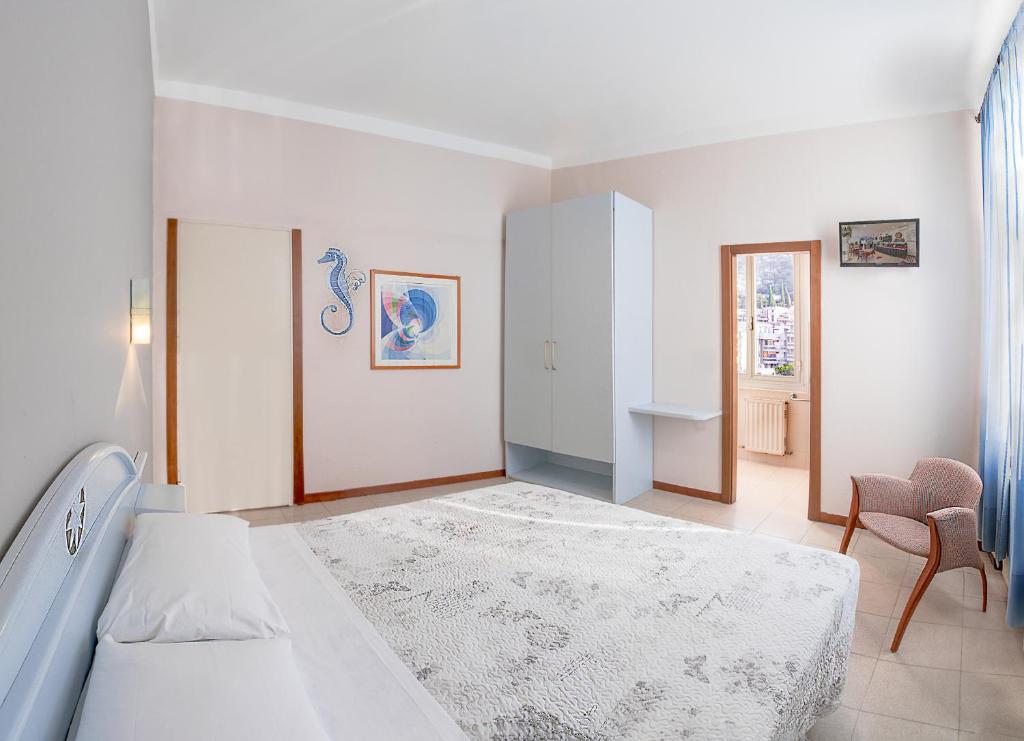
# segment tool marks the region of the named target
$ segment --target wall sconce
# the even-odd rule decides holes
[[[135,279],[130,281],[130,340],[131,344],[149,345],[151,341],[151,295],[149,279]]]

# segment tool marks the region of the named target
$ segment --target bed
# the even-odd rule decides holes
[[[302,524],[295,527],[314,555],[432,695],[470,738],[559,739],[667,738],[732,739],[800,739],[818,718],[836,708],[844,685],[860,574],[855,561],[834,553],[670,519],[531,484],[510,483],[454,495]]]
[[[856,561],[835,554],[671,520],[538,486],[514,483],[313,522],[256,529],[250,535],[254,559],[268,589],[290,625],[294,653],[304,689],[330,738],[423,739],[801,738],[817,718],[836,707],[845,679],[858,581]],[[115,578],[136,512],[176,508],[161,488],[141,485],[135,463],[121,448],[100,444],[82,451],[48,490],[0,566],[0,738],[41,740],[66,738],[83,695],[96,643],[96,622]]]

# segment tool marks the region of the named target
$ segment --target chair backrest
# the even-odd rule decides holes
[[[930,512],[947,507],[964,507],[974,509],[982,493],[982,481],[973,468],[959,461],[945,458],[924,458],[917,463],[910,477],[924,513]]]

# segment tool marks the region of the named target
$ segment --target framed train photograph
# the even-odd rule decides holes
[[[839,223],[840,249],[840,263],[842,267],[920,267],[919,219],[899,219],[897,220],[844,222]]]

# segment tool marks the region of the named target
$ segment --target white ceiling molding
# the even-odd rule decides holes
[[[155,93],[158,97],[202,103],[346,129],[522,164],[549,170],[553,167],[551,157],[510,147],[401,123],[324,107],[299,103],[279,98],[210,86],[163,80],[157,80]]]
[[[983,97],[995,58],[1021,0],[800,0],[687,2],[650,0],[634,5],[615,0],[481,2],[474,0],[293,0],[288,3],[253,3],[248,0],[150,0],[157,94],[339,127],[544,168],[575,166],[739,139],[973,109]]]

